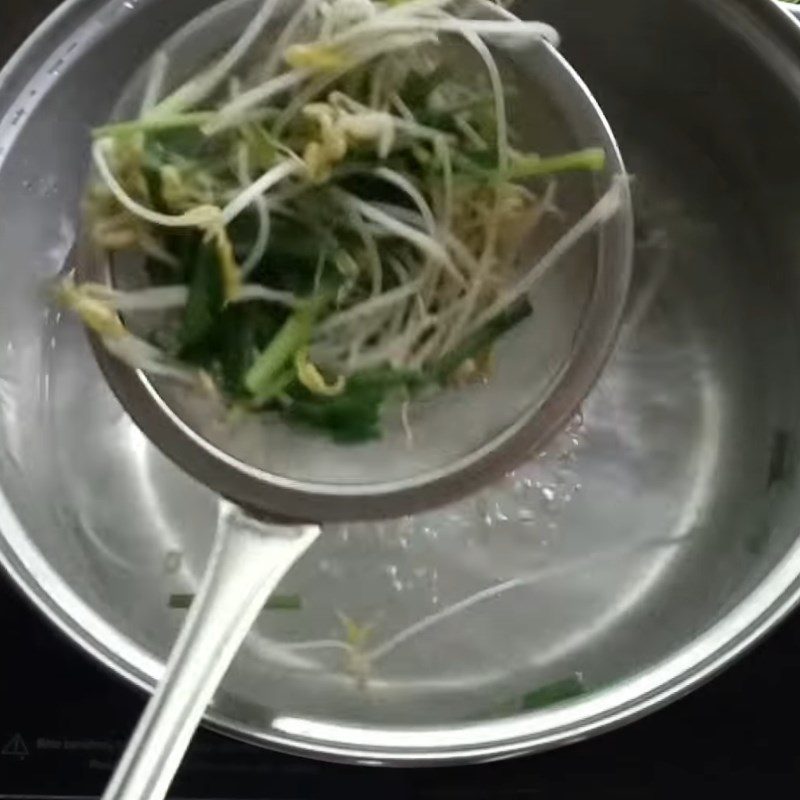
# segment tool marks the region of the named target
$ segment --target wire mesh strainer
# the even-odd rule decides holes
[[[387,434],[380,440],[349,449],[285,426],[250,419],[233,426],[218,422],[224,415],[213,399],[190,393],[167,380],[152,378],[117,361],[98,344],[96,354],[108,382],[143,432],[182,468],[229,499],[274,517],[323,521],[393,517],[440,505],[475,489],[504,473],[562,427],[591,388],[611,349],[624,304],[629,274],[632,229],[630,204],[620,152],[601,111],[577,75],[551,45],[544,41],[514,53],[514,66],[525,87],[525,101],[533,110],[531,121],[521,112],[523,132],[541,149],[562,147],[566,130],[574,147],[600,147],[606,152],[606,168],[560,199],[568,222],[580,219],[576,229],[567,224],[553,233],[535,290],[533,316],[500,343],[496,372],[487,384],[444,393],[412,408],[413,446],[398,416],[387,419]],[[177,70],[214,52],[219,46],[219,32],[239,28],[257,3],[240,1],[222,4],[188,26],[164,47]],[[83,256],[78,263],[79,279],[114,284],[113,263]],[[120,114],[139,99],[143,79],[139,79],[121,104]],[[474,3],[475,16],[505,14],[489,4]],[[534,263],[543,253],[531,246],[523,258]],[[560,125],[547,129],[547,116],[558,117]],[[581,219],[593,204],[594,214]]]

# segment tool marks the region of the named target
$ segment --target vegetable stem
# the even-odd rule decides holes
[[[105,125],[94,129],[92,134],[95,139],[130,135],[138,133],[150,133],[168,131],[186,128],[198,128],[210,121],[215,116],[214,112],[199,111],[154,118],[148,118]]]
[[[443,383],[448,381],[457,370],[467,359],[478,355],[515,326],[531,315],[532,310],[528,302],[524,301],[514,306],[487,323],[481,328],[469,336],[459,345],[442,358],[440,362],[433,372],[437,380]]]
[[[322,304],[321,299],[311,301],[299,309],[289,318],[264,351],[259,356],[245,377],[245,385],[259,402],[273,395],[275,379],[280,375],[298,351],[309,344],[314,320]]]
[[[507,173],[506,179],[521,179],[570,171],[598,171],[604,168],[605,162],[605,152],[600,148],[590,148],[552,157],[543,158],[536,156],[523,156],[515,158]]]

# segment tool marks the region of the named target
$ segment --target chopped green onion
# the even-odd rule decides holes
[[[604,168],[606,161],[605,152],[599,148],[590,148],[588,149],[551,157],[541,158],[537,156],[517,156],[512,162],[507,174],[507,178],[515,180],[572,171],[599,171]]]
[[[169,608],[182,610],[190,608],[194,600],[195,596],[194,594],[177,593],[169,595],[168,606]]]
[[[302,610],[303,606],[303,601],[301,595],[296,594],[292,595],[273,595],[267,602],[265,608],[268,610],[278,610],[282,611],[293,610]]]
[[[524,695],[521,701],[521,710],[534,710],[541,709],[556,705],[587,693],[588,691],[581,676],[577,673],[568,677],[543,686]]]

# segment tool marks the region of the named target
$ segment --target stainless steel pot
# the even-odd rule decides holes
[[[333,528],[280,593],[302,598],[302,609],[266,611],[209,712],[210,725],[253,742],[320,757],[386,763],[446,763],[499,757],[558,745],[628,721],[690,689],[730,661],[791,609],[800,597],[798,450],[800,255],[800,167],[794,157],[800,134],[800,30],[781,9],[765,0],[607,0],[601,12],[584,0],[543,0],[517,5],[521,15],[544,19],[561,29],[566,54],[602,102],[634,173],[639,227],[635,285],[621,347],[577,422],[543,454],[495,488],[440,512],[387,524]],[[182,618],[174,597],[192,592],[208,555],[217,500],[157,454],[125,416],[101,380],[79,327],[49,309],[40,285],[61,270],[73,243],[90,126],[104,119],[133,68],[180,22],[212,0],[71,0],[58,11],[0,74],[0,560],[50,619],[104,662],[140,686],[152,687]],[[533,709],[532,690],[578,672],[585,693],[557,706]],[[355,647],[370,622],[371,638]]]

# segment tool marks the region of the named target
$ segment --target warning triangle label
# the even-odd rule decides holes
[[[0,752],[0,756],[23,758],[29,755],[29,751],[21,734],[17,733],[6,743]]]

